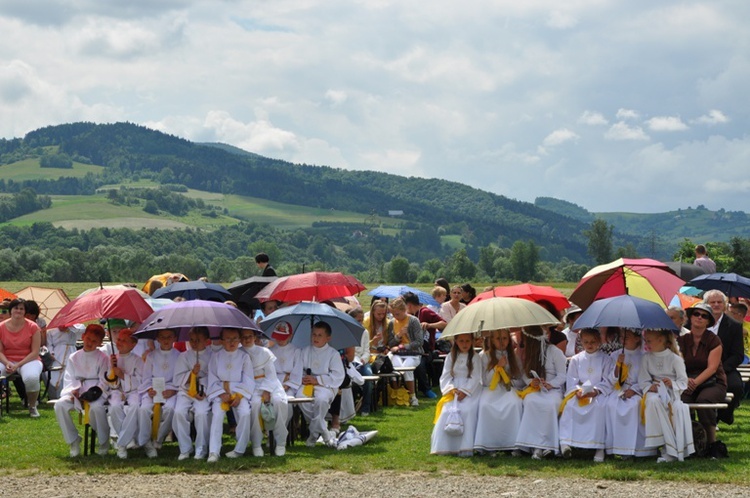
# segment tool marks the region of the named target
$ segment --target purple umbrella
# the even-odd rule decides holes
[[[190,328],[201,326],[208,327],[212,338],[217,338],[222,328],[250,329],[260,333],[262,332],[255,322],[235,307],[221,303],[199,300],[191,300],[167,305],[150,315],[139,327],[134,336],[139,338],[155,339],[158,330],[171,329],[176,330],[178,334],[177,341],[187,341]]]

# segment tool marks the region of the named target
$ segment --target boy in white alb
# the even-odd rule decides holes
[[[292,326],[287,322],[278,322],[273,331],[271,337],[275,344],[269,348],[271,352],[275,357],[275,368],[277,376],[283,387],[287,397],[293,397],[297,392],[301,386],[302,380],[302,367],[301,350],[290,342],[292,335]],[[293,407],[287,403],[286,423],[288,424],[291,419],[293,411]],[[277,412],[277,417],[281,416]]]
[[[236,458],[244,455],[250,436],[250,402],[255,386],[253,375],[253,366],[249,355],[239,350],[240,340],[240,330],[236,329],[224,328],[221,333],[221,338],[224,348],[213,352],[209,365],[208,382],[208,396],[211,403],[212,417],[210,428],[208,463],[215,463],[219,460],[222,441],[222,433],[224,416],[228,410],[233,409],[237,424],[235,449],[225,454],[226,458]]]
[[[300,404],[300,408],[308,423],[310,434],[306,444],[311,447],[315,445],[320,436],[328,446],[336,445],[335,437],[328,430],[327,423],[325,417],[336,394],[345,376],[344,368],[339,352],[328,345],[332,334],[331,326],[322,320],[314,324],[311,334],[311,345],[303,349],[301,353],[303,368],[302,386],[296,397],[313,397],[313,403],[306,403]]]
[[[143,446],[147,456],[154,459],[157,455],[157,451],[172,428],[172,419],[176,402],[177,387],[174,382],[174,372],[180,352],[172,347],[176,337],[175,331],[168,329],[158,331],[156,339],[157,347],[146,356],[143,378],[139,391],[141,395],[141,403],[138,412],[138,422],[137,445]],[[161,394],[164,401],[156,413],[154,400],[157,394],[153,384],[156,379],[163,379],[164,389]],[[152,416],[159,416],[158,429],[155,440],[152,440]]]
[[[100,435],[100,443],[96,453],[105,456],[109,449],[109,425],[107,421],[106,403],[106,396],[101,395],[107,388],[104,378],[109,365],[107,356],[97,349],[101,344],[105,334],[104,330],[100,325],[92,324],[87,327],[83,335],[83,348],[72,355],[69,359],[64,378],[64,386],[59,399],[55,405],[55,414],[65,440],[70,448],[70,457],[79,457],[81,439],[69,413],[72,409],[81,412],[89,418],[88,422],[94,431]],[[93,388],[99,389],[99,397],[86,402],[80,397]]]
[[[118,458],[127,459],[127,445],[132,441],[138,421],[137,415],[140,404],[140,394],[138,390],[142,381],[144,363],[141,357],[133,351],[138,341],[133,335],[134,331],[130,329],[121,329],[118,334],[116,341],[117,355],[110,358],[110,365],[108,376],[114,375],[116,379],[114,382],[108,380],[109,396],[109,411],[112,427],[117,435],[117,442],[116,447]],[[125,432],[123,428],[127,425],[133,426],[133,430],[128,431],[131,436],[126,441],[121,435]]]
[[[177,438],[180,449],[178,460],[188,459],[193,449],[190,426],[192,412],[196,434],[195,439],[195,460],[205,458],[208,452],[208,444],[210,404],[206,393],[208,384],[208,367],[212,353],[209,347],[211,341],[208,327],[195,327],[189,331],[189,349],[179,355],[174,375],[175,383],[179,389],[176,402],[172,428]]]
[[[50,380],[48,388],[48,396],[50,400],[58,399],[63,386],[63,379],[68,360],[71,355],[76,352],[76,344],[80,331],[78,328],[84,329],[82,325],[72,325],[72,326],[59,329],[51,329],[47,331],[47,347],[51,353],[54,360],[53,367],[60,367],[60,370],[54,370],[50,372]]]
[[[242,330],[241,335],[242,350],[250,356],[254,370],[255,389],[250,403],[251,407],[251,440],[253,455],[261,458],[264,454],[262,447],[263,429],[273,431],[275,442],[275,454],[282,457],[285,453],[285,446],[288,432],[286,422],[286,416],[288,409],[287,396],[283,387],[277,376],[274,363],[276,358],[269,349],[256,344],[256,335],[254,330]],[[262,427],[261,408],[262,403],[270,403],[276,415],[276,424],[272,427]]]

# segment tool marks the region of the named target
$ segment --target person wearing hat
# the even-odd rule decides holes
[[[566,328],[562,332],[567,338],[567,344],[565,352],[565,356],[569,358],[583,351],[578,332],[572,329],[575,320],[582,314],[582,309],[573,303],[567,310],[563,318],[563,322],[566,324]]]
[[[688,388],[682,394],[681,398],[684,403],[722,403],[726,397],[727,387],[727,380],[721,361],[723,348],[720,338],[708,330],[715,322],[711,307],[704,303],[697,303],[687,310],[689,334],[678,337],[677,341],[684,359],[688,380]],[[710,448],[717,438],[715,432],[717,420],[716,410],[710,409],[697,409],[698,418],[707,435],[707,442]]]
[[[301,350],[296,346],[291,343],[293,328],[288,322],[281,321],[276,324],[273,330],[271,337],[275,344],[269,348],[275,359],[274,365],[278,379],[281,383],[287,396],[294,396],[301,386],[303,370],[301,354]],[[287,405],[287,410],[285,417],[287,427],[294,411],[292,405]],[[284,417],[284,414],[277,414],[277,418]]]
[[[108,399],[100,394],[107,388],[105,377],[109,368],[109,360],[106,354],[98,349],[102,342],[105,334],[103,327],[97,324],[89,324],[82,336],[83,348],[70,356],[64,377],[64,386],[59,399],[54,408],[56,417],[66,442],[69,446],[71,458],[80,455],[81,438],[68,412],[75,410],[84,413],[84,419],[100,437],[96,453],[103,456],[107,454],[109,449],[109,427],[105,403]]]

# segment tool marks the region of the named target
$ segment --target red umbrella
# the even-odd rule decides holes
[[[637,259],[620,258],[608,264],[595,267],[585,274],[569,299],[584,310],[595,300],[627,294],[655,302],[666,308],[672,298],[685,283],[664,263],[649,258]]]
[[[471,304],[494,297],[514,297],[526,299],[538,303],[545,301],[550,303],[557,311],[562,311],[571,306],[568,300],[560,291],[548,286],[539,286],[527,283],[508,286],[498,286],[489,291],[481,293],[474,298],[470,303]]]
[[[138,290],[132,288],[124,289],[108,289],[104,288],[79,297],[66,304],[58,313],[48,326],[49,329],[64,327],[77,323],[81,323],[102,318],[115,318],[131,320],[139,323],[145,320],[154,311],[140,294]]]
[[[288,302],[313,301],[318,302],[340,297],[351,296],[367,288],[354,277],[337,272],[310,272],[280,278],[270,283],[258,293],[255,297],[262,301],[269,300],[276,300]]]

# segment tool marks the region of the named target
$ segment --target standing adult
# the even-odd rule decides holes
[[[722,364],[727,380],[727,391],[733,393],[734,397],[727,410],[719,410],[718,415],[719,420],[731,425],[734,420],[734,410],[740,403],[744,393],[744,389],[740,374],[736,368],[744,361],[743,333],[742,325],[726,313],[727,297],[719,290],[714,289],[707,291],[704,295],[703,302],[710,306],[715,323],[709,330],[713,331],[720,339],[723,347],[721,358]]]
[[[38,418],[37,402],[40,389],[40,377],[42,370],[42,363],[39,359],[39,352],[41,344],[41,334],[39,326],[34,322],[25,318],[26,311],[24,299],[17,298],[11,301],[9,308],[11,318],[0,324],[0,374],[8,374],[19,373],[25,385],[30,418]]]
[[[462,303],[461,300],[463,292],[461,286],[454,286],[450,292],[450,300],[446,302],[441,306],[440,315],[444,320],[445,322],[449,323],[452,318],[462,309],[466,307],[466,304]]]
[[[265,253],[258,253],[255,257],[255,262],[259,269],[261,269],[263,277],[272,276],[277,276],[274,268],[270,264],[270,260],[269,256]]]
[[[707,274],[716,273],[716,265],[714,261],[708,257],[706,247],[702,244],[698,244],[695,248],[695,259],[694,264],[698,266],[704,270]]]

